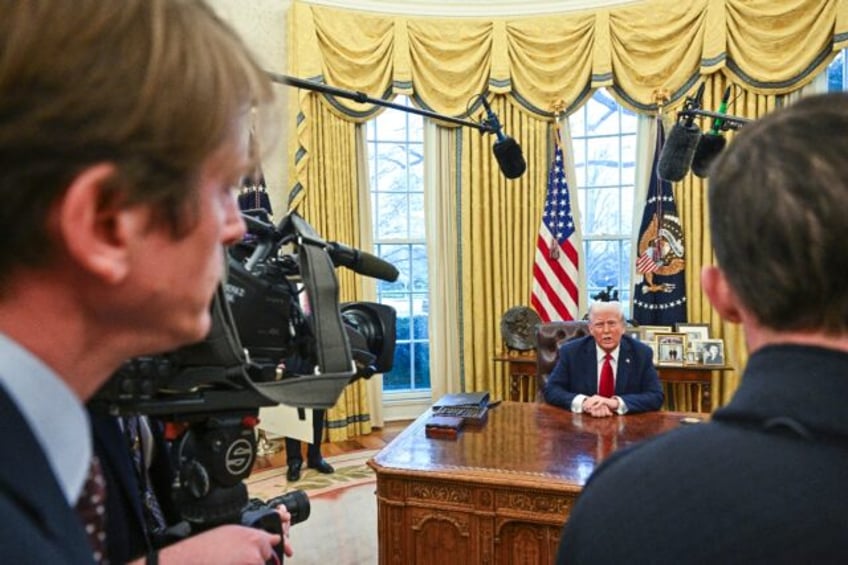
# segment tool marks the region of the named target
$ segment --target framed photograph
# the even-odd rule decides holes
[[[675,330],[678,333],[683,333],[687,335],[687,341],[692,342],[696,340],[709,340],[709,325],[705,323],[677,323]]]
[[[641,334],[641,339],[646,342],[654,341],[657,333],[670,333],[674,331],[671,326],[662,326],[644,325],[639,327]]]
[[[644,344],[651,348],[652,352],[652,361],[656,366],[658,363],[658,352],[657,343],[655,339],[650,341],[643,341]]]
[[[725,360],[724,343],[722,339],[708,339],[706,340],[701,340],[698,346],[701,360],[703,365],[708,365],[721,366],[725,364]]]
[[[639,328],[627,328],[624,333],[632,338],[636,340],[642,340],[642,333]]]
[[[657,346],[658,365],[677,366],[681,366],[684,364],[687,350],[686,346],[687,338],[686,334],[678,333],[657,333],[655,335]]]

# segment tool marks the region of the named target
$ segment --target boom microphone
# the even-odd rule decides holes
[[[692,163],[696,149],[701,137],[701,132],[698,126],[694,124],[694,114],[687,114],[682,121],[679,113],[678,120],[674,125],[662,149],[657,167],[657,174],[664,180],[674,182],[682,180],[686,175]],[[688,98],[684,108],[688,110],[700,108],[705,86],[703,82],[694,97]]]
[[[726,145],[726,139],[721,133],[725,122],[720,118],[714,118],[712,129],[707,133],[702,136],[696,149],[692,163],[692,170],[694,174],[701,178],[706,178],[709,174],[709,169],[713,162]],[[726,114],[732,88],[728,86],[724,93],[719,107],[717,113],[724,115]]]
[[[520,147],[514,139],[505,135],[502,130],[501,124],[484,96],[479,97],[487,113],[487,122],[495,132],[497,140],[493,146],[493,152],[501,170],[506,177],[510,179],[518,178],[526,171],[526,164]]]
[[[675,123],[662,149],[657,169],[658,175],[664,180],[674,182],[682,180],[686,175],[693,161],[696,149],[702,136],[699,128],[695,124]]]
[[[327,252],[334,265],[347,267],[356,273],[390,282],[398,280],[399,273],[396,267],[390,263],[374,255],[345,245],[337,242],[327,242]]]

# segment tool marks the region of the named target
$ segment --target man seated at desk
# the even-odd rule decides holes
[[[611,415],[659,410],[662,405],[664,396],[657,372],[652,361],[653,351],[646,345],[624,334],[626,325],[624,313],[619,302],[595,302],[590,306],[588,318],[590,335],[569,341],[560,347],[557,362],[543,390],[545,400],[550,404],[596,417],[607,417]]]

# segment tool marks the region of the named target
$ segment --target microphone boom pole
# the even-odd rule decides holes
[[[746,124],[751,122],[752,120],[747,118],[729,115],[723,113],[704,110],[696,108],[694,109],[685,109],[678,112],[679,116],[690,117],[694,117],[698,116],[703,117],[709,117],[721,120],[723,125],[726,124],[726,128],[735,130],[740,128]]]
[[[266,71],[271,80],[277,83],[318,92],[352,100],[363,104],[367,103],[399,110],[459,125],[471,127],[477,129],[482,133],[498,134],[497,128],[488,122],[481,123],[445,115],[411,106],[406,106],[377,98],[373,98],[362,92],[346,90],[306,80]]]

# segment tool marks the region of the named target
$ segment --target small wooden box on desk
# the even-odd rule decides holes
[[[377,474],[379,562],[383,565],[486,563],[551,563],[556,553],[561,529],[585,482],[597,465],[613,451],[680,426],[682,418],[695,416],[688,413],[656,412],[597,419],[540,403],[505,402],[489,411],[487,423],[478,429],[465,428],[455,442],[427,439],[424,428],[432,413],[427,411],[367,463]]]

